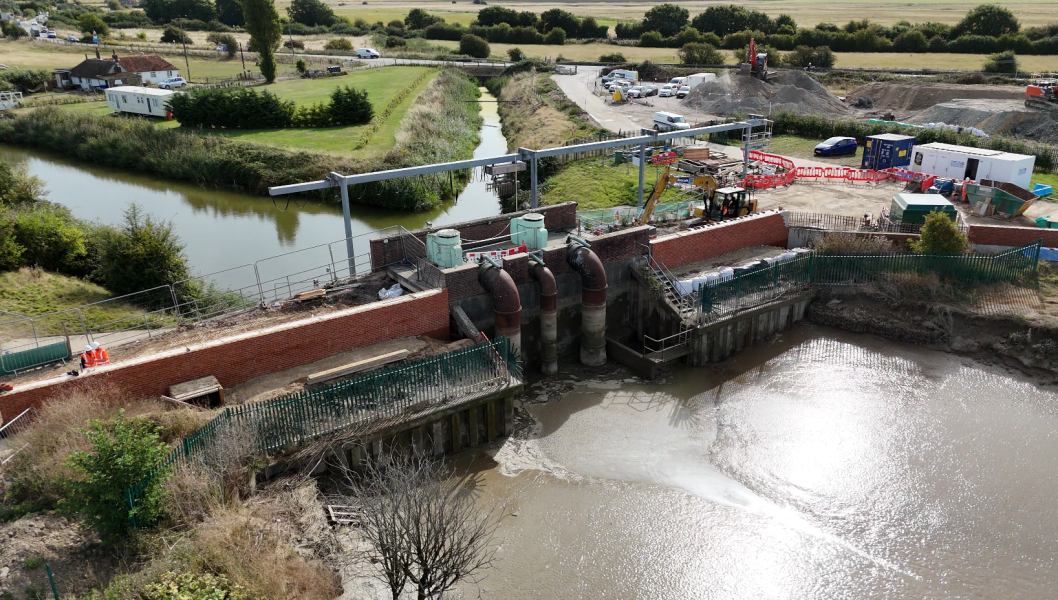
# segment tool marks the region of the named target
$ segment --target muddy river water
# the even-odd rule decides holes
[[[556,377],[530,387],[522,400],[536,421],[536,433],[519,436],[473,462],[479,470],[481,506],[507,502],[498,561],[479,586],[483,598],[1049,598],[1058,590],[1058,477],[1058,395],[1000,370],[951,355],[801,324],[772,344],[755,347],[711,368],[680,368],[659,382],[644,383],[619,370],[607,375],[567,368]],[[464,590],[468,598],[479,595],[476,587]]]

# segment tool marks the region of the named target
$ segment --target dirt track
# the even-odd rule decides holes
[[[869,110],[880,113],[892,112],[899,118],[915,112],[927,109],[937,104],[948,102],[955,99],[1024,99],[1024,88],[1015,86],[987,85],[967,85],[932,83],[877,82],[865,85],[849,93],[845,102],[851,106],[861,99],[870,99],[874,106]]]

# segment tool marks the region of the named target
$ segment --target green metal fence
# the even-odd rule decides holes
[[[61,361],[70,358],[70,352],[66,340],[18,352],[0,355],[0,375],[14,374],[18,371],[24,370],[38,365]]]
[[[723,317],[771,301],[791,291],[813,285],[856,285],[874,282],[893,274],[925,274],[934,273],[943,278],[970,283],[1018,282],[1037,268],[1041,242],[1036,243],[997,254],[961,255],[943,255],[906,253],[843,255],[808,253],[792,260],[723,280],[703,283],[698,289],[699,315],[707,320]]]
[[[512,373],[517,373],[516,357],[508,338],[499,337],[491,342],[375,371],[356,377],[310,388],[265,402],[227,408],[207,424],[182,440],[181,444],[139,484],[126,490],[126,500],[130,509],[130,524],[139,526],[136,509],[146,489],[155,479],[176,465],[194,460],[220,435],[230,432],[233,426],[249,427],[260,452],[270,453],[297,446],[330,433],[375,424],[385,419],[397,417],[409,409],[425,408],[489,391],[510,384]]]

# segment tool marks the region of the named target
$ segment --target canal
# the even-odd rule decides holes
[[[566,366],[557,376],[531,386],[522,400],[535,423],[535,430],[507,440],[501,448],[463,460],[476,472],[481,507],[504,506],[497,560],[480,585],[482,598],[713,598],[726,600],[792,598],[1048,598],[1058,586],[1058,512],[1054,504],[1058,474],[1058,395],[1002,370],[948,354],[800,323],[770,345],[756,346],[709,368],[678,368],[658,383],[645,383],[618,369],[607,374]],[[478,586],[466,587],[464,597],[478,597]]]
[[[342,239],[344,235],[340,204],[320,204],[299,198],[271,198],[225,190],[204,188],[188,183],[163,180],[147,175],[104,168],[21,147],[0,146],[0,159],[13,163],[25,162],[29,172],[45,181],[49,200],[67,206],[78,219],[118,226],[129,203],[137,202],[150,216],[172,222],[183,243],[193,274],[204,275],[247,264],[268,257]],[[409,213],[356,205],[352,207],[353,236],[396,225],[411,229],[422,228],[428,221],[438,225],[500,214],[499,199],[489,189],[479,169],[456,200],[428,212]],[[506,154],[507,144],[502,134],[496,102],[481,102],[484,123],[480,132],[481,141],[474,154],[476,158]],[[246,281],[226,281],[223,274],[215,278],[220,285],[246,286]],[[356,247],[357,254],[366,250],[366,239]],[[495,100],[482,87],[482,100]]]

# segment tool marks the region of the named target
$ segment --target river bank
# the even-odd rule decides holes
[[[175,129],[159,129],[146,120],[74,113],[57,108],[45,108],[0,122],[0,142],[49,150],[60,155],[114,168],[192,182],[202,186],[266,194],[268,187],[325,178],[331,171],[353,174],[469,158],[479,141],[478,132],[482,123],[475,101],[480,93],[474,80],[458,70],[445,69],[415,101],[396,131],[396,147],[379,158],[361,159],[277,148],[260,144],[233,141],[219,136],[204,136]],[[458,194],[449,178],[429,177],[363,185],[351,195],[356,203],[402,210],[429,210]],[[326,202],[337,202],[337,193],[329,189],[318,196]]]

